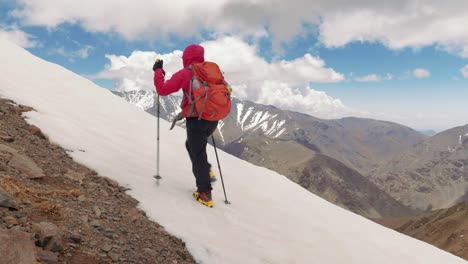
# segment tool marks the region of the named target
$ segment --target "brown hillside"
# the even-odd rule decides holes
[[[355,170],[348,167],[340,161],[319,153],[299,143],[292,141],[262,137],[247,139],[235,144],[230,144],[226,151],[251,163],[271,169],[287,177],[309,191],[339,206],[366,217],[391,217],[415,214],[414,210],[409,209],[378,188],[375,184]]]
[[[426,242],[468,260],[468,203],[464,202],[450,208],[433,211],[419,216],[404,218],[398,218],[376,219],[374,221],[402,233]]]

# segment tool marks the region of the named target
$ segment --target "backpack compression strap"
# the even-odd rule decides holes
[[[191,96],[192,92],[192,85],[195,78],[193,74],[192,64],[187,67],[192,73],[192,77],[189,84],[189,93],[186,93],[184,90],[183,92],[188,101],[190,105],[190,108],[187,114],[188,117],[192,115],[192,113],[196,111],[195,104],[201,98],[198,98],[194,100],[193,101]],[[184,118],[181,111],[173,118],[172,123],[170,129],[171,130],[173,129],[177,121],[181,120]],[[206,102],[206,97],[205,100],[204,105]]]

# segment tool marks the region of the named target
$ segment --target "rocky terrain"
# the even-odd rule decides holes
[[[460,257],[468,260],[468,203],[460,203],[450,208],[438,210],[423,214],[418,216],[401,218],[381,219],[375,219],[376,222],[398,231],[409,236],[416,238],[438,247]]]
[[[391,195],[396,199],[409,206],[422,209],[438,209],[450,207],[462,201],[467,201],[468,195],[468,125],[466,125],[448,130],[438,134],[414,146],[393,159],[388,164],[368,174],[370,178],[381,188]]]
[[[110,263],[158,263],[171,264],[196,263],[182,241],[168,234],[163,227],[149,220],[142,211],[137,208],[138,202],[125,193],[125,189],[112,180],[89,169],[75,162],[67,155],[67,151],[48,141],[39,128],[27,124],[20,114],[25,111],[35,111],[30,108],[18,105],[8,100],[0,99],[0,249],[1,263],[9,264],[44,263],[66,263],[87,264]]]

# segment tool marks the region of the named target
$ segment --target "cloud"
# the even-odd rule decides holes
[[[464,78],[468,78],[468,64],[466,65],[462,68],[461,67],[460,71],[462,74]]]
[[[12,14],[22,20],[25,24],[55,27],[63,23],[78,23],[88,30],[94,32],[116,32],[129,39],[142,38],[160,39],[173,34],[185,37],[198,35],[200,31],[253,36],[267,29],[273,40],[274,47],[279,47],[281,43],[286,43],[308,31],[316,29],[321,42],[328,48],[340,47],[352,42],[379,42],[391,49],[418,48],[434,45],[441,49],[458,54],[463,57],[468,57],[468,32],[465,27],[468,23],[468,1],[463,0],[443,1],[417,1],[411,0],[379,1],[359,0],[353,1],[331,0],[319,0],[315,1],[303,0],[282,1],[278,0],[205,0],[201,12],[193,12],[200,9],[198,2],[183,0],[170,3],[160,0],[119,1],[103,0],[99,1],[89,0],[74,1],[70,0],[18,0],[18,7]]]
[[[375,74],[365,75],[367,76],[356,77],[355,80],[359,82],[380,82],[386,80],[391,80],[393,79],[393,75],[389,73],[388,72],[386,76],[382,76]]]
[[[89,57],[90,53],[90,52],[93,48],[92,46],[86,45],[85,46],[77,51],[76,52],[77,56],[83,59],[85,59]]]
[[[413,76],[419,79],[424,78],[426,78],[430,76],[431,75],[429,71],[425,69],[419,68],[418,68],[413,71]]]
[[[66,58],[70,61],[74,61],[77,59],[85,59],[89,57],[90,53],[94,48],[92,46],[88,45],[84,45],[83,47],[77,50],[73,51],[67,50],[63,47],[56,48],[49,51],[49,54],[57,54],[62,56]]]
[[[272,80],[284,82],[293,85],[297,85],[312,82],[326,83],[343,81],[345,78],[343,74],[335,72],[333,69],[325,67],[325,62],[319,58],[315,57],[308,53],[299,58],[289,61],[282,60],[278,61],[274,61],[270,63],[256,54],[257,47],[246,43],[238,38],[232,37],[224,37],[214,41],[210,41],[202,43],[206,50],[206,60],[216,60],[227,74],[228,73],[232,79],[246,82],[250,84],[265,80]]]
[[[239,98],[266,104],[271,104],[286,109],[331,117],[345,112],[347,109],[342,102],[327,95],[323,92],[315,91],[309,87],[309,82],[318,82],[323,83],[344,81],[344,76],[330,68],[326,68],[324,61],[309,54],[290,61],[280,61],[268,62],[256,54],[256,46],[250,45],[235,37],[225,37],[220,39],[203,43],[207,60],[216,61],[225,74],[226,80],[234,87],[234,95]],[[156,58],[164,59],[164,68],[168,78],[182,67],[182,51],[177,50],[170,53],[162,54],[151,52],[135,51],[129,56],[106,55],[110,62],[106,69],[93,77],[110,79],[114,81],[116,89],[122,91],[145,89],[153,91],[154,87],[152,80],[153,74],[151,68]]]
[[[347,107],[338,99],[332,97],[321,91],[314,90],[308,86],[295,89],[285,83],[270,81],[264,81],[260,88],[256,102],[263,104],[276,106],[283,109],[301,112],[328,118],[336,118],[347,114],[353,110]]]
[[[18,0],[18,6],[12,15],[21,19],[26,25],[40,25],[52,28],[64,23],[78,23],[91,32],[116,32],[129,39],[133,39],[148,36],[161,37],[161,35],[177,34],[185,36],[196,35],[201,28],[208,28],[212,25],[222,26],[222,16],[221,11],[225,1],[204,1],[203,12],[193,12],[200,9],[199,3],[191,1],[176,1],[172,2],[152,0],[124,1],[103,0],[99,1],[87,0],[78,1],[66,0]]]
[[[24,48],[33,48],[37,46],[39,44],[35,41],[33,36],[22,31],[15,26],[1,26],[0,24],[0,38],[3,38],[8,40]]]
[[[400,49],[408,47],[417,48],[434,45],[441,49],[458,54],[463,57],[468,57],[468,34],[464,25],[468,24],[468,1],[450,1],[450,3],[437,1],[427,1],[421,2],[400,0],[389,3],[376,1],[366,6],[364,1],[358,1],[352,6],[337,9],[333,12],[328,12],[322,16],[323,22],[319,26],[321,41],[328,47],[340,47],[352,42],[379,42],[391,49]]]

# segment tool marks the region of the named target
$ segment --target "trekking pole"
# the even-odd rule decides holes
[[[217,151],[215,140],[213,135],[212,134],[212,139],[214,148],[217,161],[219,171],[221,180],[224,193],[225,199],[225,204],[230,204],[230,203],[227,199],[225,188],[225,187],[221,170],[221,168],[218,156]]]
[[[159,175],[159,168],[160,150],[159,146],[160,136],[160,97],[158,93],[157,100],[157,172],[155,176],[153,177],[157,179],[158,180],[163,178]]]

